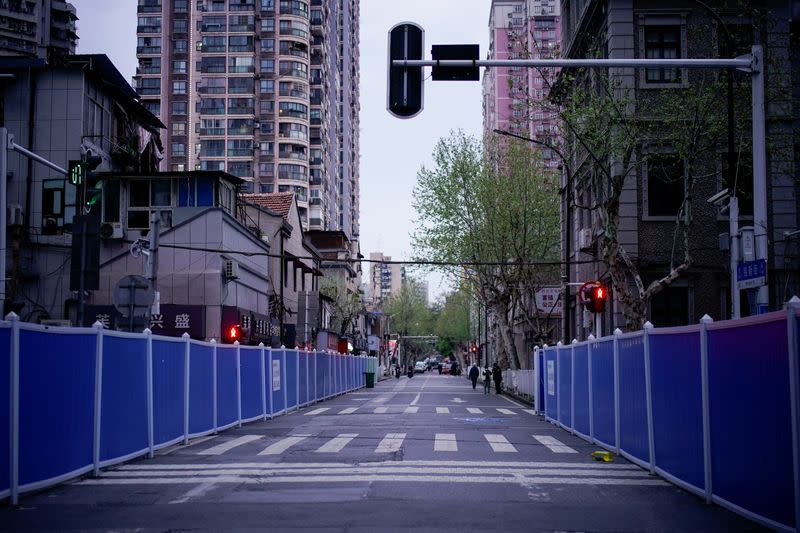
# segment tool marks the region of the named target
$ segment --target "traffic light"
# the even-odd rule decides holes
[[[417,115],[423,109],[424,88],[422,67],[411,67],[395,66],[391,63],[395,60],[422,60],[424,48],[424,31],[421,26],[414,23],[403,23],[394,26],[389,32],[388,55],[388,70],[387,109],[389,113],[398,118],[410,118]]]
[[[86,162],[81,160],[69,160],[68,165],[68,170],[70,183],[74,185],[78,186],[83,184],[86,172]]]
[[[243,342],[243,334],[242,327],[237,324],[228,326],[224,332],[223,337],[223,342],[228,344],[232,344],[236,341]]]
[[[87,210],[88,210],[102,198],[102,192],[103,180],[95,170],[102,162],[102,158],[96,155],[92,155],[91,151],[84,162],[84,191],[83,200]]]
[[[476,343],[473,342],[471,345],[471,352],[473,353],[477,353],[478,350],[477,347]]]
[[[599,313],[604,312],[608,295],[608,291],[603,284],[597,281],[591,281],[584,284],[579,291],[582,305],[590,312]]]

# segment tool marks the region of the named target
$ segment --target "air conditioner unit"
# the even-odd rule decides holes
[[[578,236],[578,241],[579,249],[584,250],[592,248],[593,244],[593,236],[591,228],[584,228],[579,231]]]
[[[101,238],[106,239],[124,239],[124,234],[122,224],[118,222],[106,222],[101,225],[100,230],[100,234]]]
[[[9,226],[22,225],[23,223],[22,206],[18,204],[9,204],[6,206],[7,216],[7,225]]]
[[[227,280],[238,279],[238,264],[232,260],[224,260],[223,267],[223,277]]]

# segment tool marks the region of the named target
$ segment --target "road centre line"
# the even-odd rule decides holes
[[[627,471],[611,470],[604,472],[591,469],[567,469],[557,470],[542,468],[534,469],[470,468],[441,468],[419,467],[379,467],[355,465],[350,469],[318,467],[313,469],[295,470],[278,470],[262,469],[254,470],[230,468],[217,470],[210,472],[204,469],[176,471],[110,471],[102,473],[100,477],[115,477],[113,478],[158,476],[166,477],[230,475],[245,476],[259,475],[264,476],[341,474],[371,474],[375,473],[416,474],[483,475],[530,475],[567,476],[575,477],[577,476],[623,478],[628,477],[649,477],[649,473],[645,471]]]
[[[451,460],[404,460],[401,465],[416,466],[444,467],[531,468],[577,468],[607,470],[626,470],[643,471],[639,466],[628,463],[600,463],[596,462],[582,463],[571,462],[515,461],[473,461]],[[156,469],[163,470],[178,470],[232,468],[295,469],[313,467],[323,467],[354,468],[352,463],[330,462],[300,463],[246,462],[248,463],[201,463],[187,464],[183,463],[161,464],[130,464],[114,467],[114,471],[123,470],[127,471]],[[398,461],[369,462],[369,466],[398,466]],[[296,435],[289,438],[308,437],[312,435]]]
[[[537,435],[533,435],[534,439],[535,439],[550,450],[555,453],[578,453],[577,451],[561,442],[553,437],[549,436]]]
[[[307,434],[299,434],[290,436],[270,445],[259,453],[258,455],[278,455],[282,453],[292,446],[302,441],[311,436]]]
[[[340,451],[353,439],[358,436],[358,434],[350,433],[343,433],[331,439],[316,450],[317,453],[335,453]]]
[[[456,435],[448,433],[438,433],[435,435],[434,450],[435,451],[457,452],[458,450],[456,439]]]
[[[341,483],[364,482],[397,482],[442,483],[501,484],[516,484],[525,486],[531,484],[617,486],[640,486],[669,487],[668,483],[659,479],[589,478],[505,476],[461,476],[391,475],[367,474],[350,476],[342,475],[309,476],[255,477],[230,476],[171,478],[89,478],[77,483],[81,485],[157,485],[196,484],[211,482],[216,484],[227,483],[260,485],[270,483]]]
[[[420,398],[421,394],[421,393],[422,392],[418,393],[414,399],[414,400],[409,404],[413,406],[416,405]]]
[[[230,450],[231,449],[262,438],[262,435],[244,435],[244,436],[224,442],[216,446],[197,452],[198,455],[219,455]]]
[[[399,451],[406,436],[406,433],[389,433],[384,437],[375,450],[375,453],[390,453]]]

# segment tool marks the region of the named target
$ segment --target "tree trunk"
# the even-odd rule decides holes
[[[495,304],[494,309],[495,316],[498,323],[501,337],[506,350],[511,368],[515,370],[520,369],[520,363],[513,336],[513,332],[508,320],[508,310],[505,305],[499,304]]]

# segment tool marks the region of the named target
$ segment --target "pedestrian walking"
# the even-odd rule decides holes
[[[473,364],[473,365],[470,370],[469,374],[469,378],[472,382],[472,386],[473,390],[475,390],[477,385],[478,377],[479,379],[480,372],[477,366],[477,364]]]
[[[502,371],[496,362],[493,366],[492,373],[493,379],[495,384],[496,394],[501,394]]]
[[[483,371],[484,385],[484,394],[490,394],[491,386],[492,372],[487,363]]]

